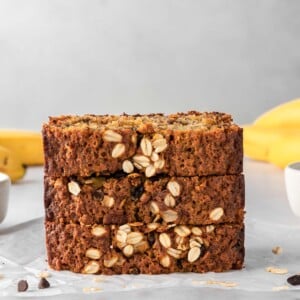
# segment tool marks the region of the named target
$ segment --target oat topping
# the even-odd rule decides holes
[[[224,211],[222,207],[219,207],[215,208],[215,209],[211,211],[209,216],[211,220],[216,221],[217,221],[224,215]]]
[[[134,166],[130,160],[125,160],[124,162],[123,160],[122,167],[122,168],[125,173],[129,173],[128,174],[133,172],[134,170]]]
[[[172,208],[176,206],[176,201],[172,195],[171,194],[167,194],[164,199],[164,201],[165,205]]]
[[[101,254],[99,250],[95,248],[89,248],[86,252],[86,257],[93,259],[95,259],[95,260],[100,258],[101,256]]]
[[[193,247],[189,250],[188,255],[188,261],[191,263],[195,262],[200,256],[201,252],[200,248],[198,247]]]
[[[178,182],[174,181],[169,181],[167,185],[167,188],[171,194],[175,197],[180,195],[180,186]]]
[[[161,244],[164,248],[168,248],[171,247],[171,240],[168,234],[166,233],[161,233],[159,236],[159,240]]]
[[[118,158],[124,154],[125,152],[125,145],[121,143],[119,143],[114,146],[111,154],[112,158]]]
[[[93,227],[91,231],[92,235],[97,236],[95,237],[100,237],[104,235],[106,232],[106,228],[105,230],[104,226],[100,225],[95,226],[97,227]]]
[[[94,274],[98,272],[100,268],[99,263],[95,261],[91,261],[84,267],[83,272],[83,273],[88,274]]]
[[[161,211],[161,216],[164,221],[164,222],[169,223],[175,222],[178,218],[178,215],[176,211],[171,210],[167,210],[162,212]]]
[[[80,187],[78,183],[74,181],[70,181],[68,184],[68,189],[71,194],[75,196],[78,196],[81,190]]]
[[[128,244],[132,244],[133,245],[138,243],[142,241],[144,236],[143,235],[141,232],[131,232],[129,233],[128,233],[126,241]]]
[[[163,267],[168,268],[170,266],[171,262],[170,257],[167,255],[166,255],[162,257],[160,261],[160,263]]]
[[[145,156],[151,156],[152,152],[152,145],[150,140],[144,137],[141,141],[140,144],[141,149],[142,151]]]
[[[122,136],[116,132],[112,130],[106,130],[103,135],[103,140],[109,142],[122,142]]]
[[[118,256],[115,255],[111,257],[112,258],[106,259],[104,260],[103,263],[105,267],[110,268],[114,266],[117,262],[118,260]]]
[[[193,235],[200,236],[202,235],[202,230],[198,227],[193,227],[191,230]]]

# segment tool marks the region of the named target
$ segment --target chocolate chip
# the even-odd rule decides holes
[[[139,199],[142,194],[143,194],[144,190],[144,189],[143,185],[139,185],[141,186],[133,187],[131,189],[131,194],[134,199]]]
[[[127,174],[125,172],[121,171],[118,171],[114,173],[113,176],[113,177],[117,179],[125,177]]]
[[[97,200],[101,201],[103,199],[104,195],[103,191],[100,189],[96,189],[98,190],[93,191],[93,197]]]
[[[152,247],[153,243],[154,245],[155,240],[155,236],[154,232],[150,232],[148,235],[148,241],[150,246]]]
[[[292,285],[300,285],[300,275],[294,275],[290,277],[287,279],[287,282]]]
[[[177,261],[176,259],[176,264],[179,269],[182,270],[183,266],[182,265],[182,261],[183,260],[179,259]]]
[[[133,267],[129,269],[129,274],[137,275],[141,273],[140,272],[138,268],[134,267]]]
[[[41,278],[39,283],[38,286],[39,289],[43,289],[48,288],[50,287],[50,283],[48,282],[46,278]]]
[[[18,292],[25,292],[28,288],[28,282],[25,280],[20,280],[18,283]]]

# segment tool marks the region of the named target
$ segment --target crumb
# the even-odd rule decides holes
[[[272,248],[272,253],[276,255],[278,255],[282,254],[283,250],[282,247],[278,246]]]
[[[270,266],[270,267],[265,268],[265,271],[268,272],[275,274],[283,275],[288,273],[288,269],[284,268],[279,268]]]

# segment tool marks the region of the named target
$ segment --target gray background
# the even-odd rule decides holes
[[[231,113],[238,123],[250,122],[259,114],[275,105],[300,95],[300,0],[205,0],[88,0],[0,0],[0,127],[39,129],[49,115],[93,113],[98,114],[108,113],[167,112],[191,110],[225,111]]]

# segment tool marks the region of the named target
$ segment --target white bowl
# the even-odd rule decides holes
[[[11,184],[9,176],[5,174],[0,172],[0,223],[3,221],[6,215],[7,211],[9,195],[10,185]]]
[[[285,182],[288,200],[291,208],[293,212],[296,216],[300,217],[300,162],[296,162],[289,164],[285,169]]]

